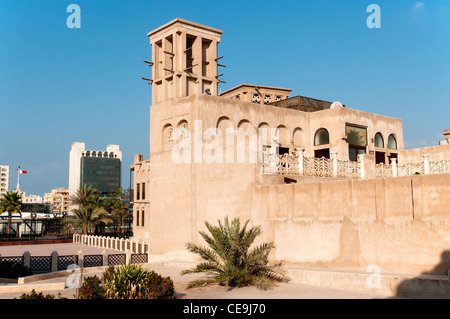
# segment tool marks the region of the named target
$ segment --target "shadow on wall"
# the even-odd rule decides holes
[[[398,286],[396,296],[402,297],[419,298],[425,298],[429,299],[436,298],[443,298],[447,299],[450,298],[450,251],[444,251],[441,255],[440,263],[433,269],[431,271],[422,273],[420,276],[410,279],[402,281]]]

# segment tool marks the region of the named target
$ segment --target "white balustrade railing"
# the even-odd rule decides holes
[[[332,177],[339,178],[360,179],[367,178],[367,165],[373,165],[369,163],[362,163],[365,157],[359,157],[358,162],[350,161],[341,161],[337,159],[337,153],[332,153],[331,159],[323,157],[322,158],[304,157],[302,149],[298,149],[294,154],[282,154],[282,155],[263,152],[263,157],[262,174],[269,174],[292,175],[301,175],[319,177]],[[390,165],[381,163],[375,164],[375,178],[399,177],[403,176],[422,175],[450,173],[450,160],[429,161],[429,155],[423,155],[423,162],[415,163],[398,164],[397,159],[393,158]]]
[[[116,238],[103,236],[90,235],[78,234],[73,234],[73,243],[95,247],[107,249],[123,251],[125,252],[129,251],[135,254],[143,254],[149,252],[149,243],[145,241],[141,241],[133,239]]]

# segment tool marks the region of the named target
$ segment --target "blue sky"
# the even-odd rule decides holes
[[[297,1],[240,1],[56,0],[0,0],[0,164],[11,166],[10,189],[14,189],[17,181],[16,169],[19,165],[29,173],[21,177],[22,189],[28,194],[42,195],[55,187],[68,187],[69,152],[72,142],[85,142],[87,149],[105,150],[107,144],[119,144],[123,153],[122,182],[124,187],[129,186],[129,168],[136,153],[149,157],[149,106],[151,102],[151,88],[141,77],[151,77],[150,70],[142,61],[151,59],[151,49],[146,33],[178,17],[224,30],[218,52],[227,66],[220,89],[223,91],[242,83],[276,86],[294,89],[290,96],[301,95],[332,101],[338,100],[352,108],[403,119],[406,148],[436,145],[442,138],[443,130],[450,127],[450,1],[442,0],[408,1],[319,0]],[[369,29],[365,23],[369,15],[365,9],[373,2],[381,7],[381,29]],[[68,4],[79,4],[81,11],[81,29],[69,29],[66,24]]]

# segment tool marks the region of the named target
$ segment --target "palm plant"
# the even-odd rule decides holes
[[[74,205],[78,205],[79,207],[83,206],[87,206],[92,202],[92,198],[98,195],[98,191],[90,185],[84,185],[78,189],[74,195],[70,196],[70,202]]]
[[[15,213],[19,213],[21,216],[22,204],[22,199],[21,194],[17,191],[10,191],[12,192],[7,191],[7,192],[3,194],[0,198],[0,213],[7,212],[8,212],[8,220],[7,237],[8,241],[10,236],[11,223],[12,215]]]
[[[273,242],[265,243],[250,249],[255,240],[262,232],[261,227],[258,226],[247,229],[249,221],[247,220],[242,228],[238,218],[233,219],[230,224],[227,216],[223,223],[219,220],[219,226],[214,226],[205,221],[206,226],[210,233],[210,235],[202,231],[199,232],[210,248],[201,246],[194,243],[187,243],[187,249],[191,252],[200,255],[205,261],[200,263],[193,268],[182,271],[182,275],[190,274],[205,273],[207,276],[191,282],[188,286],[189,288],[216,283],[220,285],[226,285],[230,287],[240,287],[248,285],[255,285],[257,288],[265,290],[272,286],[277,282],[287,281],[288,279],[280,265],[268,266],[268,256],[270,252],[275,246]]]
[[[90,185],[84,185],[79,188],[75,194],[70,197],[71,204],[78,205],[78,209],[73,210],[75,219],[67,219],[65,227],[71,228],[81,228],[83,233],[86,234],[90,231],[92,227],[96,227],[102,224],[112,222],[112,218],[108,216],[108,212],[105,208],[106,204],[103,198],[101,198],[98,191]]]
[[[74,209],[74,215],[76,218],[69,221],[75,224],[75,228],[80,227],[82,228],[83,234],[87,234],[92,228],[92,227],[97,226],[103,223],[108,223],[112,221],[112,217],[108,216],[108,212],[102,207],[81,206],[79,209]]]
[[[104,288],[106,299],[175,299],[175,291],[172,279],[169,277],[163,277],[155,272],[143,267],[138,264],[133,264],[127,263],[118,267],[110,266],[103,274],[102,280],[104,283]]]

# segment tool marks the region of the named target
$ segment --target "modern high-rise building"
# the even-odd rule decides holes
[[[6,193],[9,189],[9,166],[5,165],[0,165],[0,194]]]
[[[98,190],[100,194],[104,196],[115,191],[121,187],[121,171],[122,153],[117,145],[107,145],[106,151],[86,150],[85,143],[73,142],[70,154],[69,181],[69,196],[74,195],[79,188],[85,185],[89,185]]]

